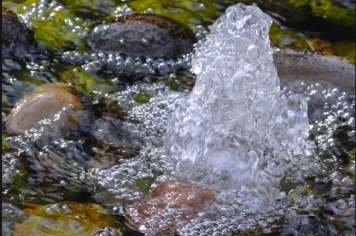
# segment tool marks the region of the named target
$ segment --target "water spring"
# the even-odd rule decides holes
[[[254,191],[262,195],[264,199],[274,199],[278,191],[278,181],[285,171],[291,169],[295,163],[307,162],[310,155],[311,145],[306,140],[308,133],[307,100],[299,94],[288,97],[280,91],[280,82],[274,65],[268,32],[272,21],[270,17],[254,6],[245,7],[242,3],[229,7],[224,14],[212,25],[210,37],[196,52],[193,58],[193,69],[197,76],[195,87],[182,105],[176,110],[166,135],[166,146],[169,150],[169,154],[175,161],[176,174],[187,180],[196,181],[212,188],[220,190],[229,189]]]

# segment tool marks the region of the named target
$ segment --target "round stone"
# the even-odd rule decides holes
[[[194,34],[185,26],[171,19],[162,16],[151,14],[133,14],[135,15],[124,16],[117,18],[101,21],[96,23],[92,26],[87,39],[88,46],[95,51],[106,53],[120,53],[131,57],[135,57],[139,56],[155,58],[176,58],[185,54],[191,51],[196,40]]]
[[[42,124],[49,124],[58,126],[59,129],[64,130],[68,130],[74,128],[77,124],[77,119],[74,112],[79,110],[83,107],[77,96],[70,92],[75,89],[67,84],[58,84],[45,84],[28,94],[19,101],[12,110],[9,115],[6,122],[6,128],[7,132],[17,134],[23,134],[28,130]]]
[[[188,222],[188,220],[198,215],[199,212],[202,212],[216,200],[214,193],[210,190],[204,187],[192,183],[168,180],[164,182],[155,188],[144,198],[134,203],[126,208],[125,221],[126,226],[134,230],[138,230],[146,234],[150,230],[152,226],[150,223],[156,217],[161,220],[166,219],[180,218],[183,225]],[[177,227],[179,228],[179,224],[176,220],[176,224],[168,225],[162,225],[158,228],[161,234],[176,233]]]

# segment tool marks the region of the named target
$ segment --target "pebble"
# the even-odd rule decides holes
[[[71,86],[64,84],[45,84],[28,94],[19,101],[12,110],[6,120],[6,129],[8,133],[19,134],[23,134],[28,130],[37,127],[38,125],[45,124],[55,125],[60,130],[66,130],[74,128],[77,124],[77,119],[74,115],[73,112],[80,110],[82,105],[77,97],[69,91],[73,89]]]

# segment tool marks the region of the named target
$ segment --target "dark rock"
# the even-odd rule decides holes
[[[106,20],[93,25],[87,39],[88,46],[97,52],[110,53],[120,53],[134,57],[139,56],[157,58],[175,58],[185,54],[191,51],[196,40],[194,34],[185,26],[168,18],[162,16],[151,14],[135,14],[133,15],[125,16],[118,18]]]
[[[34,32],[27,27],[26,24],[11,11],[3,7],[2,8],[2,54],[10,53],[14,54],[19,55],[26,53],[30,49],[34,43]]]
[[[299,217],[294,217],[289,223],[289,228],[287,231],[288,234],[291,234],[295,236],[305,236],[309,235],[318,236],[335,236],[339,235],[339,234],[336,228],[332,225],[318,218],[311,216],[297,216]]]
[[[330,196],[328,197],[338,199],[350,197],[351,194],[355,194],[355,189],[353,188],[338,187],[331,189]]]

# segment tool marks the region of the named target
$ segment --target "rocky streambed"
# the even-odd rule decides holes
[[[281,92],[288,98],[295,94],[303,94],[308,104],[308,141],[315,146],[308,162],[294,160],[301,153],[294,153],[281,168],[286,172],[279,179],[278,196],[274,196],[272,204],[263,204],[255,199],[261,198],[247,189],[234,189],[222,191],[195,179],[187,180],[175,172],[177,168],[165,146],[171,116],[184,101],[195,85],[197,70],[192,70],[192,59],[197,49],[209,39],[211,25],[234,1],[131,1],[122,3],[118,1],[69,2],[39,0],[17,4],[10,1],[3,2],[2,117],[3,122],[2,169],[3,235],[133,235],[137,234],[156,235],[248,235],[252,234],[295,235],[351,235],[355,233],[355,198],[354,181],[355,134],[354,54],[350,53],[347,33],[342,31],[336,39],[329,36],[343,28],[332,26],[316,35],[315,28],[304,27],[305,19],[317,19],[318,27],[326,24],[316,11],[321,9],[332,19],[331,9],[340,13],[349,11],[351,7],[323,0],[317,5],[312,1],[296,9],[310,9],[298,13],[299,19],[290,18],[284,5],[257,3],[274,21],[269,32],[270,41],[274,47],[273,58],[281,84]],[[224,180],[224,173],[211,171],[205,183],[217,183]],[[325,41],[316,40],[315,35],[319,36]],[[252,35],[254,27],[249,25]],[[292,0],[288,6],[293,7]]]

